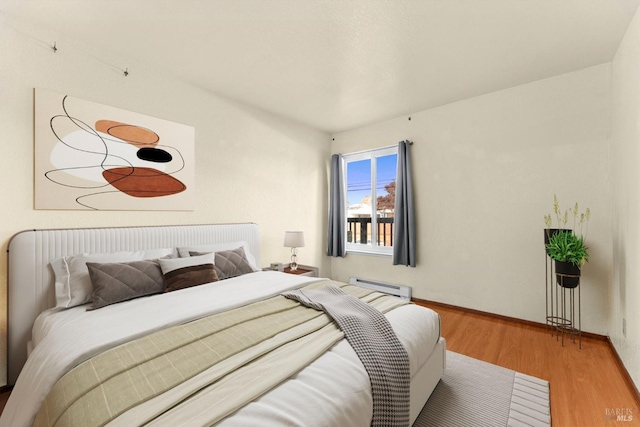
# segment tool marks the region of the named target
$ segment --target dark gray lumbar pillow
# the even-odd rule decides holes
[[[215,267],[220,270],[225,278],[229,278],[239,276],[244,274],[253,273],[254,271],[247,261],[243,247],[232,250],[220,251],[215,253]]]
[[[235,277],[246,274],[255,272],[248,261],[243,247],[239,247],[233,250],[227,250],[215,252],[215,264],[214,266],[219,280]],[[199,256],[210,252],[197,252],[189,251],[190,256]]]
[[[140,297],[164,292],[164,279],[160,266],[156,260],[142,260],[125,263],[87,263],[93,291],[92,295],[93,309],[99,308],[116,303],[125,301]]]

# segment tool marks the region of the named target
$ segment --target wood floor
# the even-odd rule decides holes
[[[551,402],[552,422],[554,427],[640,426],[640,403],[636,401],[635,392],[625,379],[607,342],[599,339],[583,337],[581,350],[569,340],[564,347],[542,327],[525,325],[511,321],[469,312],[459,309],[426,303],[420,303],[432,308],[440,314],[442,321],[442,335],[447,339],[447,349],[549,381]],[[632,417],[631,421],[616,421],[616,412]],[[0,393],[0,412],[4,405],[9,393]]]
[[[541,326],[529,325],[448,307],[421,302],[439,313],[442,321],[442,334],[447,342],[447,349],[456,352],[549,381],[552,419],[553,427],[640,426],[640,409],[635,392],[626,380],[607,341],[595,338],[582,338],[582,349],[578,349],[578,342],[565,341],[565,346]],[[625,414],[630,421],[616,421],[616,413]]]

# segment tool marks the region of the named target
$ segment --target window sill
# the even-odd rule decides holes
[[[349,254],[365,255],[370,256],[384,257],[391,258],[393,255],[391,251],[379,251],[363,249],[355,249],[347,248],[346,253]]]

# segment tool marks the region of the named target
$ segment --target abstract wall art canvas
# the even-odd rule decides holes
[[[35,209],[89,210],[193,210],[195,202],[194,191],[194,128],[189,126],[87,101],[42,89],[35,89]]]

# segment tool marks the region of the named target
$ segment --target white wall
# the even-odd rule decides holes
[[[289,250],[282,246],[285,229],[305,230],[306,247],[300,250],[299,259],[302,263],[318,265],[325,276],[329,274],[329,262],[324,255],[326,198],[326,165],[330,149],[329,135],[223,98],[165,74],[160,69],[116,56],[97,46],[89,46],[0,15],[0,144],[2,148],[0,230],[0,311],[2,315],[0,337],[0,384],[5,384],[5,342],[6,251],[9,238],[21,229],[46,228],[240,222],[255,222],[261,226],[262,264],[289,260]],[[131,212],[37,211],[33,209],[33,87],[45,88],[80,98],[193,126],[196,133],[196,206],[193,212]],[[59,51],[54,54],[49,46],[55,39]],[[130,73],[126,79],[121,72],[127,66]],[[224,57],[219,64],[224,67]]]
[[[612,310],[610,336],[621,358],[636,384],[640,384],[640,290],[640,237],[639,233],[640,213],[640,126],[640,13],[636,13],[635,17],[629,27],[612,64],[612,129],[610,165],[611,173],[613,252],[613,260],[612,285],[610,295]],[[625,338],[622,332],[623,319],[626,319],[627,329]]]
[[[350,254],[344,259],[332,258],[332,274],[335,279],[346,281],[351,274],[412,286],[414,297],[545,323],[545,257],[543,245],[543,215],[551,212],[554,192],[563,207],[570,208],[576,201],[593,212],[587,239],[591,261],[583,268],[582,291],[582,329],[600,334],[607,334],[609,313],[608,291],[611,267],[610,204],[607,160],[610,125],[610,63],[470,99],[403,117],[334,135],[333,152],[345,153],[392,144],[404,139],[413,140],[414,191],[417,203],[417,268],[392,266],[389,258]]]

